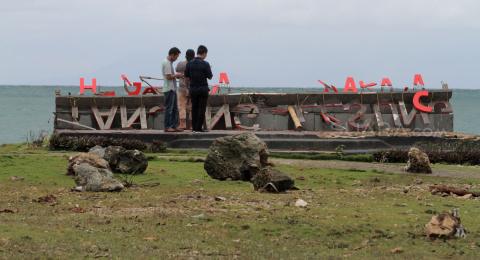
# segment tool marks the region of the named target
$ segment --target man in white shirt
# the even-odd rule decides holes
[[[176,79],[183,77],[183,75],[175,73],[173,66],[173,62],[177,60],[181,52],[178,48],[174,47],[169,50],[168,55],[162,63],[162,72],[164,80],[163,90],[164,98],[164,105],[165,109],[164,116],[164,132],[180,132],[184,130],[178,129],[179,119],[179,115],[177,103],[177,83]]]

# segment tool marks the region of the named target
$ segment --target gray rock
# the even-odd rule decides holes
[[[210,148],[204,164],[204,168],[209,175],[213,178],[221,180],[231,179],[232,180],[241,180],[248,181],[262,168],[268,166],[268,153],[267,146],[265,143],[252,133],[243,133],[241,134],[218,138],[213,143]]]
[[[77,165],[83,163],[87,163],[97,168],[107,169],[111,169],[109,168],[109,164],[107,161],[96,154],[92,153],[80,153],[73,156],[69,158],[67,170],[67,175],[71,175],[74,176],[75,174],[73,167],[75,165]]]
[[[137,150],[128,150],[120,146],[110,146],[105,149],[105,152],[103,158],[108,162],[112,171],[116,173],[131,174],[140,174],[144,173],[148,166],[148,161],[145,155],[141,151]]]
[[[427,154],[419,149],[415,147],[413,147],[409,150],[408,155],[408,159],[407,164],[405,168],[405,171],[413,173],[432,173],[432,169],[431,168],[429,158]]]
[[[102,192],[109,191],[121,191],[124,187],[124,185],[113,177],[113,173],[108,169],[95,167],[85,162],[81,162],[83,163],[73,165],[73,170],[75,173],[74,179],[78,190],[78,187],[82,187],[82,191]]]
[[[105,148],[101,146],[97,145],[89,149],[88,153],[95,154],[102,158],[105,156]]]
[[[294,181],[291,177],[284,173],[270,167],[264,167],[252,178],[252,182],[255,190],[270,192],[283,192],[290,189],[294,188]]]

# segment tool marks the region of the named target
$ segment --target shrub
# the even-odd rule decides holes
[[[88,151],[92,147],[98,145],[103,147],[112,146],[121,146],[127,149],[135,149],[143,151],[147,150],[148,147],[146,143],[142,141],[137,139],[125,138],[112,138],[101,136],[64,136],[55,134],[50,138],[49,147],[52,150],[65,150],[80,151],[84,152]]]

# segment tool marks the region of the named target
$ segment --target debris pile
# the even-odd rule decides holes
[[[415,147],[413,147],[409,150],[408,155],[408,159],[407,164],[405,168],[405,171],[413,173],[432,173],[432,169],[431,168],[429,158],[427,154],[419,149]]]
[[[293,188],[294,184],[294,180],[286,174],[272,168],[268,160],[269,154],[266,143],[261,140],[252,133],[244,133],[235,135],[217,138],[210,147],[204,164],[204,168],[210,177],[220,180],[235,180],[250,181],[253,183],[255,190],[271,192],[281,192]]]
[[[467,189],[444,185],[433,185],[429,187],[431,194],[435,195],[450,196],[452,195],[461,197],[467,199],[475,197],[480,197],[480,192],[476,191],[471,191]]]

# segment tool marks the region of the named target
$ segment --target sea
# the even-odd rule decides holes
[[[56,86],[20,86],[0,86],[0,144],[25,142],[30,139],[43,133],[51,133],[53,129],[53,125],[55,105],[55,90],[60,90],[62,94],[78,94],[78,87],[68,86],[64,87]],[[454,112],[454,131],[473,134],[480,134],[480,117],[477,108],[480,104],[480,90],[476,90],[454,89],[451,101]],[[309,88],[231,88],[236,92],[301,92],[321,92],[321,89]],[[117,90],[117,92],[123,92],[123,87],[101,87],[101,91]]]

